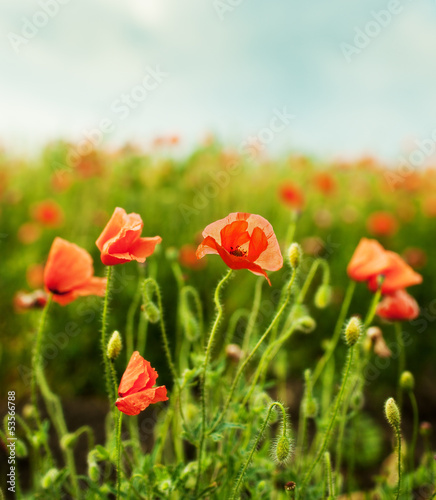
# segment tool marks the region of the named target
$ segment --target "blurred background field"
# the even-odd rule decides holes
[[[185,157],[176,159],[167,146],[157,146],[147,154],[130,145],[118,151],[94,151],[73,167],[67,167],[68,144],[54,143],[47,146],[37,159],[31,161],[2,154],[1,171],[1,266],[0,311],[2,335],[0,373],[3,386],[17,391],[18,397],[27,398],[26,375],[39,312],[21,310],[17,292],[42,289],[42,269],[54,236],[60,236],[82,246],[92,254],[97,277],[104,273],[95,241],[116,206],[139,213],[144,221],[144,236],[160,235],[163,239],[158,252],[147,261],[145,273],[154,272],[162,288],[170,334],[175,324],[176,281],[166,256],[170,248],[177,249],[186,282],[201,290],[207,322],[212,318],[212,292],[225,267],[221,260],[212,256],[197,262],[194,253],[204,226],[234,211],[245,211],[260,214],[271,222],[284,252],[285,238],[294,213],[299,214],[295,238],[302,245],[306,255],[306,262],[302,272],[307,272],[315,256],[325,257],[330,265],[334,306],[320,311],[313,306],[311,312],[319,324],[313,334],[294,337],[285,348],[290,379],[301,380],[303,368],[313,366],[322,351],[323,340],[330,337],[347,282],[346,266],[361,236],[376,238],[386,247],[401,254],[424,278],[423,284],[410,289],[422,309],[421,317],[404,326],[414,340],[407,349],[407,367],[417,376],[417,391],[423,399],[422,410],[436,406],[434,354],[436,350],[436,293],[434,251],[434,235],[436,231],[436,173],[430,169],[396,178],[395,188],[392,183],[392,172],[373,158],[366,157],[351,164],[340,162],[325,164],[319,160],[296,155],[271,160],[259,154],[255,159],[228,150],[211,140]],[[50,330],[59,345],[47,357],[47,371],[57,392],[65,397],[104,394],[99,355],[98,337],[101,300],[90,296],[65,307],[56,305],[52,313]],[[133,263],[116,267],[117,279],[112,306],[111,329],[125,330],[127,311],[137,285],[138,267]],[[225,292],[226,322],[234,309],[250,306],[256,277],[241,270]],[[380,401],[387,397],[396,375],[395,363],[391,363],[372,384],[371,393]],[[151,327],[146,355],[157,367],[164,382],[168,380],[158,334]],[[365,315],[371,295],[364,284],[359,283],[350,312]],[[272,290],[264,283],[263,296],[266,302],[283,278],[284,270],[271,274]],[[393,340],[393,326],[382,324],[386,341]],[[61,334],[70,323],[68,346],[64,348]]]

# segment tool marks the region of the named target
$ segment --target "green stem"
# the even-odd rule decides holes
[[[268,424],[270,417],[272,411],[275,406],[278,406],[282,412],[283,430],[282,435],[286,435],[286,412],[282,404],[278,402],[274,402],[269,406],[267,414],[248,457],[239,475],[233,491],[231,499],[236,500],[238,497],[238,492],[240,488],[244,478],[246,472],[255,452],[258,448],[259,443]]]
[[[103,358],[105,373],[105,377],[106,389],[108,396],[111,409],[113,406],[115,401],[113,396],[111,376],[110,369],[109,360],[107,356],[107,326],[108,306],[110,293],[112,270],[112,266],[107,266],[107,271],[106,275],[107,279],[106,290],[104,298],[103,307],[102,317],[101,340],[101,349]]]
[[[349,309],[350,305],[355,289],[356,284],[355,281],[350,281],[344,298],[337,322],[336,323],[333,335],[328,347],[321,359],[319,361],[314,371],[313,378],[313,385],[314,385],[322,372],[324,368],[330,359],[334,351],[339,340],[343,325]]]
[[[319,462],[327,447],[336,422],[337,414],[344,394],[345,388],[352,364],[354,345],[349,348],[348,360],[345,373],[344,375],[339,394],[338,394],[331,418],[330,419],[322,444],[316,456],[304,478],[300,488],[298,498],[304,498],[305,489],[309,481],[316,466]]]
[[[409,392],[409,397],[411,402],[413,415],[413,430],[412,437],[409,454],[409,466],[410,474],[413,474],[414,470],[414,466],[415,452],[418,433],[419,419],[419,415],[417,403],[415,396],[411,389]]]
[[[238,370],[234,379],[228,396],[223,409],[209,431],[209,435],[213,432],[222,420],[231,402],[235,389],[244,370],[256,353],[257,351],[268,335],[278,322],[287,306],[290,300],[291,290],[296,275],[296,271],[295,267],[292,271],[292,276],[288,283],[286,290],[286,295],[285,299],[268,327],[253,349],[252,351]]]
[[[243,353],[248,352],[250,344],[251,336],[255,325],[259,310],[262,292],[262,287],[265,280],[261,276],[256,283],[253,304],[247,324],[242,345],[242,349]]]
[[[122,473],[121,468],[121,439],[122,421],[122,417],[123,413],[119,411],[119,416],[117,428],[117,496],[117,500],[121,499],[121,477]]]
[[[313,262],[305,281],[305,282],[299,294],[298,298],[296,302],[298,304],[302,304],[311,285],[314,277],[319,266],[323,267],[323,283],[329,283],[330,277],[330,271],[329,267],[327,263],[324,259],[318,258]]]
[[[126,361],[129,361],[134,349],[134,323],[135,315],[139,306],[141,298],[142,292],[142,281],[144,277],[144,266],[139,264],[138,269],[139,277],[136,291],[132,301],[131,302],[127,313],[126,326]]]
[[[404,344],[402,334],[402,327],[400,322],[396,321],[394,325],[395,328],[396,342],[397,340],[399,358],[398,363],[398,367],[397,390],[397,404],[401,412],[402,404],[402,390],[400,382],[401,376],[405,369],[405,355]]]
[[[326,471],[327,486],[328,492],[328,498],[334,498],[335,494],[332,471],[331,463],[330,454],[329,452],[325,452],[324,455]]]
[[[200,383],[201,389],[201,400],[202,418],[200,438],[199,442],[198,461],[197,475],[195,492],[197,495],[201,476],[202,455],[204,442],[206,431],[206,392],[205,388],[206,382],[206,377],[209,359],[211,352],[216,332],[223,313],[223,308],[220,299],[220,290],[232,274],[232,269],[229,269],[225,276],[221,279],[216,288],[214,295],[214,300],[216,311],[217,311],[215,320],[213,324],[205,352],[205,356],[202,368]]]
[[[398,488],[396,498],[396,500],[400,499],[402,473],[401,468],[401,434],[399,426],[396,430],[396,434],[398,451]]]
[[[365,318],[363,326],[364,330],[369,327],[375,315],[377,306],[380,300],[382,294],[381,287],[380,285],[380,287],[376,292],[373,297],[370,307]]]

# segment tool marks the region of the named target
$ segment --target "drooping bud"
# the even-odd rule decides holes
[[[389,423],[395,430],[399,429],[401,422],[401,418],[399,409],[394,399],[389,397],[385,404],[385,414],[387,419]]]
[[[314,300],[315,306],[320,309],[323,309],[329,305],[331,301],[332,291],[330,285],[326,284],[322,284],[318,289],[315,295]]]
[[[351,347],[355,345],[359,339],[362,331],[362,325],[361,321],[358,317],[354,316],[348,321],[345,330],[345,339],[348,346]]]
[[[141,308],[144,314],[146,319],[151,323],[157,323],[160,319],[160,312],[157,306],[152,302],[148,302],[147,304],[144,304]]]
[[[100,474],[100,472],[98,464],[96,459],[95,456],[94,450],[92,450],[88,455],[87,463],[88,467],[88,475],[89,477],[92,481],[97,482],[99,478]]]
[[[307,334],[312,332],[316,327],[316,322],[312,317],[308,316],[304,316],[300,318],[294,323],[294,326],[295,330],[300,331]]]
[[[400,386],[405,390],[409,391],[413,391],[415,383],[414,377],[412,373],[409,371],[405,371],[401,374],[400,379]]]
[[[57,468],[52,468],[47,471],[47,473],[42,477],[41,481],[41,485],[43,489],[49,489],[56,481],[59,476],[60,472]]]
[[[119,332],[115,330],[110,338],[110,339],[107,346],[107,357],[111,360],[115,360],[119,355],[121,351],[122,347],[122,342],[121,337]]]
[[[64,435],[61,439],[60,444],[62,449],[65,450],[74,447],[75,444],[77,440],[77,435],[74,433],[69,433]]]
[[[290,439],[286,435],[282,435],[275,444],[275,458],[278,464],[282,464],[286,463],[291,456],[292,448],[292,444]]]
[[[297,243],[292,243],[289,249],[288,254],[289,263],[293,269],[297,269],[301,262],[302,256],[302,251],[301,246]]]

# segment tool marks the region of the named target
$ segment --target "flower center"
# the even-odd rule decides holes
[[[230,254],[239,257],[244,257],[247,255],[247,251],[240,248],[240,246],[236,246],[235,248],[232,246],[230,246]]]

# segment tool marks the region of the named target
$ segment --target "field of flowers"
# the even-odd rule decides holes
[[[329,162],[298,155],[271,160],[259,151],[241,152],[225,148],[212,139],[187,156],[176,155],[178,137],[162,138],[147,153],[131,145],[117,151],[101,150],[79,156],[71,145],[53,142],[32,161],[0,153],[0,320],[2,339],[0,346],[1,411],[0,498],[131,499],[334,499],[428,499],[436,497],[436,443],[432,430],[436,422],[436,294],[434,244],[436,229],[436,170],[391,169],[370,156],[351,162]]]

